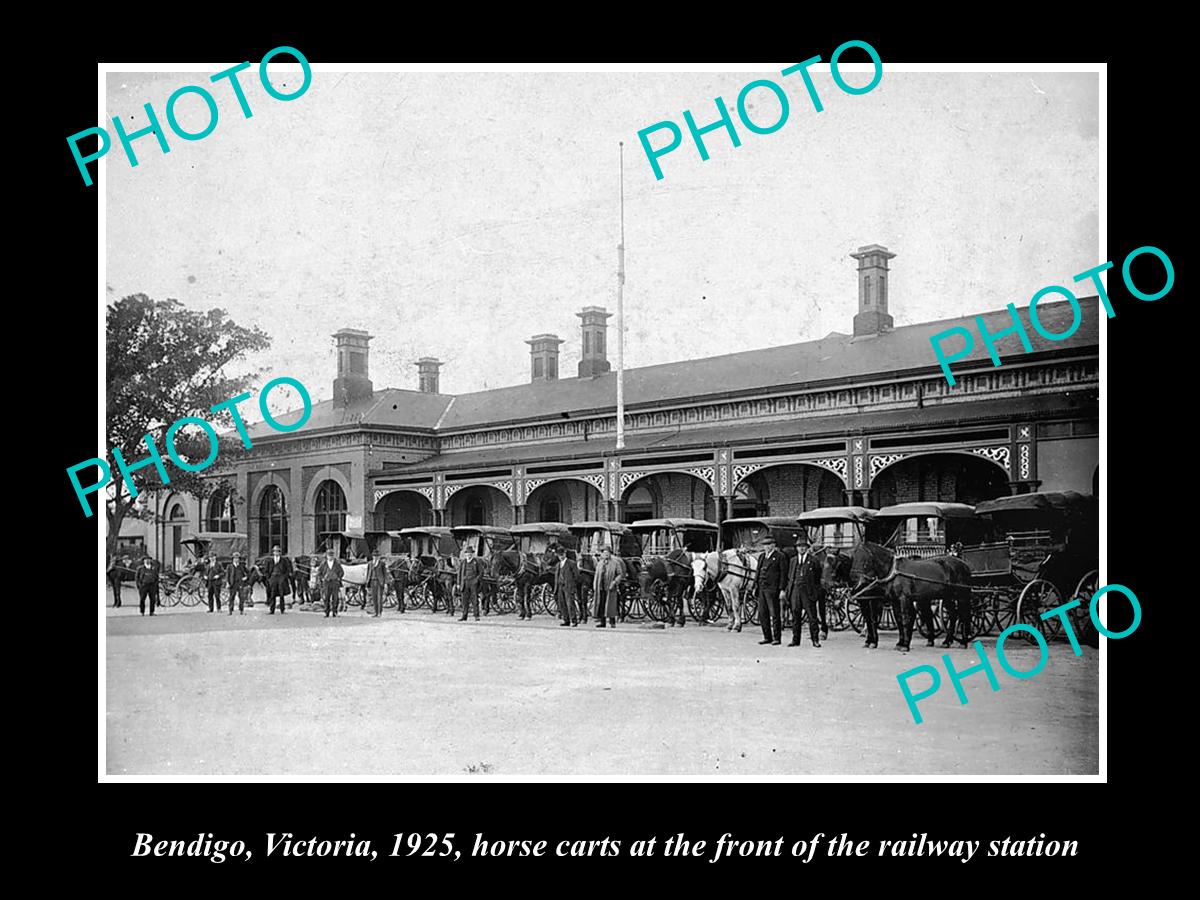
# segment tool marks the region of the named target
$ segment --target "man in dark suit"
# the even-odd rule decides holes
[[[580,618],[577,584],[578,580],[578,572],[576,564],[570,559],[565,550],[560,548],[554,566],[554,594],[562,621],[559,626],[577,626]]]
[[[800,647],[801,621],[802,612],[808,618],[811,641],[814,648],[820,648],[819,633],[819,623],[815,604],[821,592],[821,570],[808,544],[799,544],[796,556],[790,558],[784,589],[785,598],[792,610],[792,638],[788,647]]]
[[[479,601],[478,596],[482,581],[486,573],[486,566],[474,556],[474,547],[468,544],[463,547],[457,573],[457,584],[461,592],[463,611],[460,621],[468,621],[468,612],[473,611],[475,620],[479,621]]]
[[[620,608],[620,590],[626,574],[625,565],[622,560],[613,557],[611,548],[606,545],[601,548],[600,557],[597,562],[593,582],[594,614],[598,621],[597,628],[604,628],[606,616],[610,627],[615,628]]]
[[[137,569],[135,581],[139,596],[139,607],[141,615],[145,615],[146,600],[149,596],[150,604],[150,615],[154,616],[156,607],[159,603],[159,582],[157,569],[152,559],[148,556],[143,559],[142,566]]]
[[[365,587],[372,604],[374,617],[380,617],[382,613],[384,596],[388,585],[393,579],[379,550],[375,549],[372,553],[372,558],[368,566],[365,581]]]
[[[764,551],[758,565],[757,582],[758,604],[758,612],[764,636],[760,644],[781,645],[781,608],[782,590],[786,577],[787,558],[776,548],[775,540],[769,536],[763,539]]]
[[[205,563],[205,580],[207,587],[209,609],[210,613],[214,611],[214,600],[216,612],[221,610],[221,593],[225,578],[218,558],[214,555],[209,555]]]
[[[326,558],[321,562],[317,572],[317,583],[322,593],[324,604],[325,617],[337,616],[339,599],[339,591],[344,572],[342,565],[336,558],[333,549],[329,547],[326,551]]]
[[[244,607],[246,596],[250,589],[249,584],[249,572],[238,551],[233,551],[231,564],[224,573],[224,580],[229,589],[228,615],[232,616],[235,596],[237,597],[239,614],[244,614]]]
[[[263,568],[263,573],[266,580],[269,609],[269,614],[275,614],[276,597],[278,598],[280,615],[284,614],[286,605],[286,597],[290,592],[289,584],[293,573],[293,569],[290,559],[283,555],[279,545],[275,545],[272,549],[272,555],[266,562]]]

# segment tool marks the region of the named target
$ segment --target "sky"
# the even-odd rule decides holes
[[[289,103],[271,99],[259,84],[256,63],[240,77],[254,116],[245,120],[227,86],[213,85],[220,119],[209,137],[187,143],[168,131],[171,153],[163,155],[152,137],[134,143],[141,165],[131,168],[116,141],[106,163],[106,296],[111,301],[136,292],[202,309],[223,307],[238,324],[259,326],[272,337],[272,348],[247,362],[301,380],[316,401],[331,397],[336,364],[331,334],[342,327],[371,331],[370,373],[375,387],[417,388],[417,357],[442,359],[441,392],[461,393],[528,381],[530,336],[549,332],[563,338],[560,373],[574,376],[580,353],[579,310],[591,304],[616,309],[620,142],[624,141],[626,366],[634,367],[774,346],[850,331],[857,304],[856,264],[848,254],[874,242],[892,251],[889,304],[897,326],[1027,303],[1034,291],[1098,264],[1098,75],[1062,73],[888,73],[864,96],[842,93],[827,72],[811,72],[825,111],[815,113],[799,79],[775,71],[663,73],[367,73],[314,71],[309,91]],[[751,134],[732,113],[743,144],[734,149],[723,130],[705,136],[711,159],[701,162],[682,119],[689,108],[700,126],[717,118],[717,95],[733,110],[742,85],[763,76],[779,83],[791,101],[788,121],[772,135]],[[108,115],[141,128],[149,101],[165,126],[165,99],[183,85],[207,83],[209,72],[108,74]],[[665,178],[656,181],[636,132],[668,118],[685,130],[681,148],[659,159]],[[779,105],[768,90],[751,93],[749,114],[766,125],[778,117]],[[180,125],[198,131],[208,119],[194,94],[177,106]],[[295,90],[294,78],[271,67],[281,91]],[[615,318],[609,330],[610,360],[615,360]]]

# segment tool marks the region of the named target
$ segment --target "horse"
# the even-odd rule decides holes
[[[312,565],[308,558],[298,556],[293,559],[293,574],[291,578],[294,601],[297,605],[310,602],[311,596],[309,586],[311,575]]]
[[[672,627],[677,624],[682,628],[686,621],[683,600],[685,591],[693,578],[691,562],[692,554],[685,549],[678,548],[668,551],[664,556],[654,556],[644,565],[637,575],[644,607],[653,599],[655,585],[660,583],[664,585],[664,596],[668,606],[666,621]]]
[[[532,618],[533,612],[530,600],[530,595],[534,587],[540,585],[553,585],[554,579],[553,569],[546,565],[542,554],[524,552],[511,548],[493,554],[491,565],[491,576],[497,584],[500,577],[513,576],[517,603],[520,618]]]
[[[898,558],[892,551],[878,544],[864,542],[855,546],[851,555],[851,570],[867,630],[866,647],[878,647],[877,626],[881,601],[889,601],[897,606],[900,634],[896,649],[905,652],[910,649],[915,606],[925,625],[928,646],[934,646],[934,626],[931,601],[940,598],[954,601],[956,614],[964,601],[969,611],[971,576],[970,569],[958,557],[946,556],[924,559]],[[969,613],[963,633],[969,628]]]
[[[714,583],[723,595],[730,613],[730,620],[727,631],[741,631],[743,619],[742,610],[742,594],[747,587],[752,588],[756,584],[758,561],[756,557],[742,549],[730,549],[720,552],[715,551],[704,554],[693,554],[691,562],[694,581],[694,590],[697,595]]]

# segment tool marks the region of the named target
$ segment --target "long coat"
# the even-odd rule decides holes
[[[594,614],[597,619],[609,618],[614,620],[619,614],[620,585],[625,579],[625,565],[620,559],[612,558],[606,563],[601,559],[596,562],[596,570],[593,582]]]
[[[273,556],[267,558],[262,568],[263,574],[268,586],[268,596],[288,596],[291,590],[290,584],[293,571],[291,560],[286,556],[281,556],[277,565]]]
[[[821,571],[812,552],[801,550],[796,556],[791,557],[786,570],[787,576],[783,589],[786,593],[786,600],[794,610],[800,608],[805,600],[815,603],[819,598],[821,587]]]

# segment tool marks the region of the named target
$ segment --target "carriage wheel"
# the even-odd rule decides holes
[[[998,634],[1018,621],[1017,600],[1011,591],[993,591],[992,596],[992,606],[994,626]]]
[[[360,585],[344,585],[341,594],[343,599],[340,611],[344,611],[352,605],[357,605],[365,609],[366,595],[364,590]]]
[[[397,596],[394,581],[387,584],[384,594],[383,605],[384,609],[392,609],[397,607]]]
[[[1061,635],[1062,626],[1060,618],[1056,616],[1044,621],[1040,618],[1041,614],[1062,604],[1061,594],[1052,583],[1043,579],[1034,579],[1025,586],[1017,601],[1017,621],[1038,628],[1048,641]],[[1026,631],[1015,633],[1025,640],[1033,641]]]
[[[688,611],[694,620],[701,624],[714,623],[719,620],[724,612],[720,592],[716,590],[710,591],[702,591],[697,595],[693,587],[685,598]]]
[[[628,581],[623,583],[620,592],[619,609],[622,613],[620,620],[641,621],[647,617],[648,612],[641,599],[640,591],[636,585],[630,585]]]
[[[993,596],[989,593],[973,593],[971,603],[970,640],[990,634],[995,622],[994,605]]]
[[[670,608],[670,604],[667,598],[668,586],[666,582],[660,579],[654,581],[650,588],[649,597],[641,601],[649,618],[656,622],[665,622],[672,617],[673,612]]]
[[[551,615],[555,615],[556,611],[553,598],[552,593],[548,585],[542,584],[538,584],[530,587],[529,592],[529,602],[530,608]]]
[[[1091,600],[1098,587],[1098,571],[1092,570],[1083,576],[1076,588],[1073,599],[1079,599],[1080,605],[1072,609],[1069,614],[1072,626],[1080,643],[1095,647],[1099,646],[1099,634],[1091,617],[1090,612]]]
[[[739,595],[739,602],[742,603],[743,613],[743,619],[753,625],[760,625],[757,600],[748,589],[743,589]]]
[[[865,625],[862,609],[857,598],[847,598],[844,605],[846,622],[856,633],[860,634],[864,633]]]
[[[176,587],[176,594],[182,604],[187,607],[195,607],[204,601],[204,587],[197,577],[190,575],[180,580]]]
[[[516,608],[516,595],[515,580],[510,576],[505,576],[498,580],[494,597],[494,605],[499,613],[506,614],[513,612]]]
[[[843,631],[851,626],[848,615],[846,598],[850,595],[850,588],[846,586],[838,586],[827,591],[826,598],[826,623],[830,631]]]
[[[933,626],[933,635],[928,634],[918,608],[914,610],[915,614],[914,628],[919,635],[927,640],[934,639],[942,635],[945,631],[946,615],[943,598],[939,598],[931,603]]]

